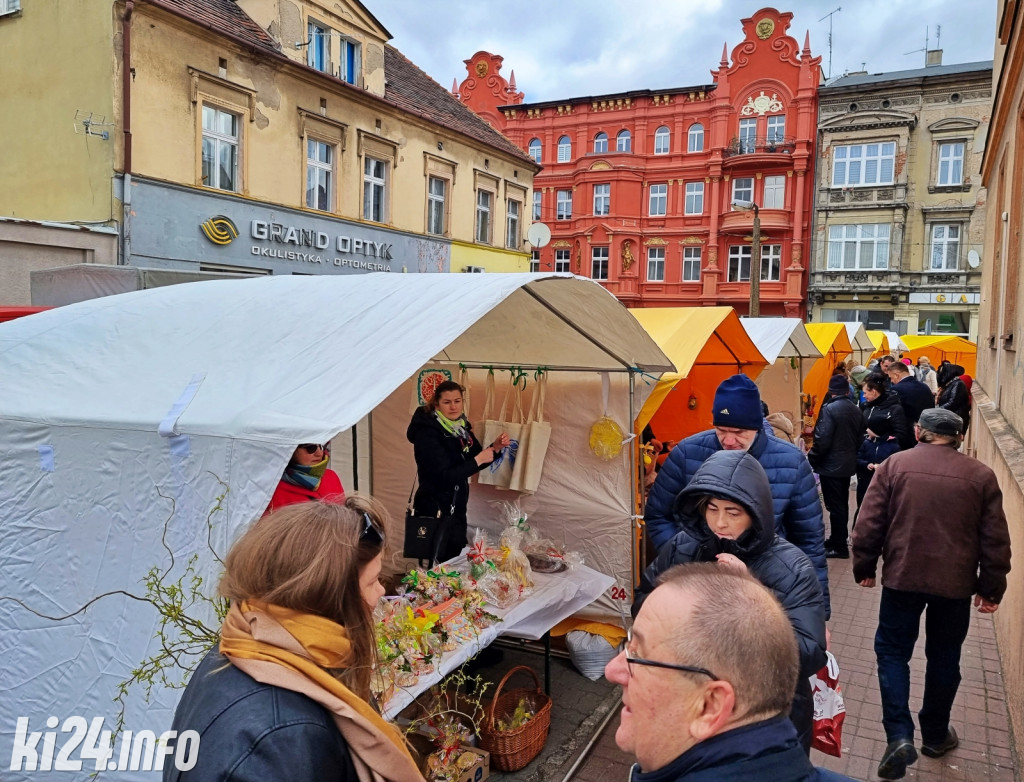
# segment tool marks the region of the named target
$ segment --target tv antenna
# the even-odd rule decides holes
[[[928,27],[926,27],[925,44],[923,48],[910,51],[904,53],[904,56],[915,53],[924,52],[926,56],[925,63],[927,67],[927,54],[930,49],[930,31]],[[936,48],[940,48],[938,46],[941,36],[941,25],[936,25]]]
[[[829,21],[829,30],[827,39],[829,55],[829,72],[826,78],[826,83],[831,77],[833,41],[833,15],[841,11],[841,6],[838,7],[818,20],[820,22],[827,18]]]
[[[93,112],[89,112],[80,109],[76,111],[73,122],[73,129],[76,134],[83,134],[89,136],[96,136],[109,141],[109,132],[105,130],[96,130],[93,128],[100,128],[113,127],[113,123],[109,123],[105,122],[105,116],[98,116]]]

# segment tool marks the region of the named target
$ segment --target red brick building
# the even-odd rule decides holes
[[[729,53],[726,46],[711,84],[530,103],[499,72],[503,58],[483,51],[465,61],[470,76],[455,88],[458,97],[544,166],[534,180],[532,218],[551,227],[552,241],[534,254],[534,269],[568,271],[600,280],[628,306],[732,305],[743,314],[748,309],[753,211],[733,211],[732,202],[752,202],[759,207],[762,243],[760,297],[762,315],[805,316],[809,250],[820,57],[812,57],[807,35],[802,48],[787,32],[793,15],[767,8],[742,21],[744,40]]]

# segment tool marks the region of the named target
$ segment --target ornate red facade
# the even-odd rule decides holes
[[[643,90],[530,104],[499,74],[502,58],[482,51],[466,61],[469,77],[456,87],[460,98],[545,166],[533,181],[539,195],[539,220],[551,227],[552,241],[539,251],[539,270],[565,270],[599,279],[628,306],[732,305],[743,314],[748,309],[752,211],[735,211],[732,203],[753,201],[759,208],[762,250],[761,315],[805,316],[810,230],[820,57],[812,57],[807,36],[802,48],[787,32],[793,15],[767,8],[742,21],[745,39],[728,54],[727,47],[709,85],[659,90]]]

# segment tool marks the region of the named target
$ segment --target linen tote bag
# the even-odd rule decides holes
[[[495,456],[494,460],[477,473],[478,483],[504,489],[509,489],[514,466],[517,460],[524,427],[520,386],[514,373],[511,377],[511,382],[496,418],[491,418],[490,413],[495,392],[493,373],[489,373],[485,387],[484,418],[479,429],[484,433],[481,442],[486,448],[497,439],[502,432],[507,432],[511,442]],[[508,412],[511,401],[512,415]]]
[[[551,424],[544,420],[544,405],[546,393],[547,374],[539,370],[539,377],[535,388],[530,410],[523,428],[523,433],[509,488],[526,493],[532,493],[536,491],[542,476],[544,463],[551,436]]]

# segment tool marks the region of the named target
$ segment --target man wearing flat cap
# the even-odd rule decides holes
[[[909,663],[918,637],[921,613],[925,613],[926,645],[926,673],[922,707],[918,714],[921,733],[921,753],[938,758],[958,747],[959,739],[949,717],[959,684],[961,647],[969,629],[971,600],[981,613],[995,613],[1005,592],[1010,564],[1010,540],[996,475],[985,464],[958,451],[964,426],[960,417],[947,409],[924,409],[915,427],[916,447],[895,454],[879,465],[865,496],[852,540],[854,577],[862,587],[875,587],[878,556],[882,556],[882,592],[875,643],[883,722],[888,744],[877,771],[881,779],[900,779],[918,756],[914,741],[914,725],[909,707],[910,681]]]

